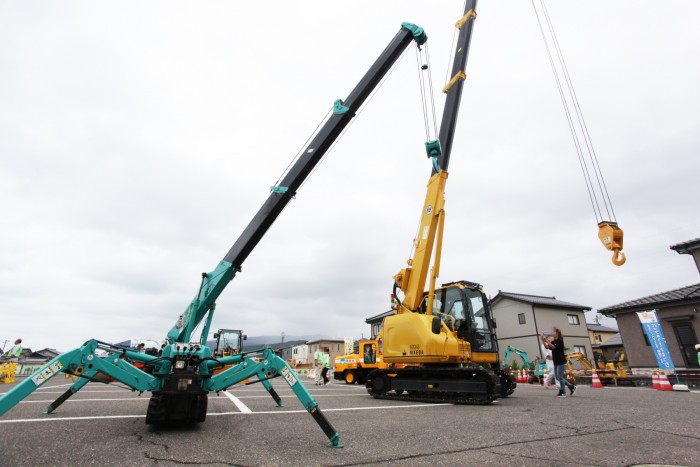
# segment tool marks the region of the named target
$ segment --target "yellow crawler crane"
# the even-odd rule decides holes
[[[516,384],[512,376],[500,368],[494,324],[487,300],[480,285],[469,281],[451,282],[436,289],[436,282],[439,272],[445,213],[444,209],[447,172],[465,74],[465,69],[471,35],[476,14],[476,0],[467,0],[465,7],[465,14],[455,25],[459,31],[451,79],[443,90],[447,96],[438,140],[426,142],[427,156],[432,159],[433,169],[428,185],[417,237],[414,241],[414,253],[407,266],[394,277],[394,298],[400,289],[404,296],[401,302],[394,300],[395,315],[386,317],[380,335],[383,345],[383,356],[386,363],[413,365],[405,368],[376,369],[367,376],[366,387],[369,394],[376,398],[399,399],[418,401],[444,401],[463,404],[487,404],[499,397],[505,397],[513,393]],[[435,255],[428,292],[424,292],[434,251]]]
[[[455,25],[459,31],[452,71],[452,78],[443,90],[446,98],[438,139],[426,143],[427,156],[432,159],[433,169],[428,186],[413,254],[406,267],[394,276],[394,296],[403,291],[403,299],[392,301],[395,314],[385,318],[380,335],[383,345],[383,354],[385,363],[411,365],[404,368],[376,369],[367,376],[366,385],[369,394],[376,398],[430,402],[447,402],[461,404],[488,404],[497,398],[512,395],[516,386],[515,377],[501,368],[495,330],[495,323],[481,284],[462,280],[435,287],[439,272],[445,216],[445,187],[448,176],[447,172],[465,74],[466,63],[476,12],[476,0],[467,0],[464,15]],[[622,231],[615,222],[599,222],[599,236],[606,248],[614,252],[613,263],[620,266],[625,260],[622,250]],[[427,293],[425,288],[430,270],[430,280]]]

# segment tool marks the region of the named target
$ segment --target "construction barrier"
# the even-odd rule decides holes
[[[660,389],[659,379],[659,375],[658,374],[655,370],[652,374],[652,389],[656,389],[656,390]]]

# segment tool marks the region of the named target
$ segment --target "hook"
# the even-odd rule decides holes
[[[615,249],[614,252],[612,259],[613,265],[614,263],[617,267],[622,265],[626,262],[626,258],[624,253],[622,253],[619,249]]]

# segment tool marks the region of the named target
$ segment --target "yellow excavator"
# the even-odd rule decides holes
[[[467,0],[463,17],[455,25],[459,31],[452,70],[452,78],[443,90],[446,98],[438,139],[426,142],[426,150],[433,166],[412,255],[407,266],[394,276],[392,307],[396,314],[385,317],[379,336],[383,344],[383,355],[385,363],[412,365],[407,367],[377,369],[368,374],[365,385],[369,394],[375,398],[429,402],[446,402],[460,404],[489,404],[499,397],[506,397],[514,392],[516,385],[513,375],[501,368],[495,330],[496,326],[481,284],[463,280],[436,286],[440,265],[442,241],[445,220],[444,195],[450,156],[464,80],[466,63],[476,12],[476,0]],[[625,259],[618,256],[622,246],[622,232],[613,221],[600,224],[600,239],[607,248],[615,252],[614,260],[621,264]],[[425,288],[430,270],[430,280],[427,293]],[[398,299],[399,291],[403,293],[403,299]]]
[[[578,361],[584,369],[585,374],[591,375],[594,368],[595,368],[601,383],[605,385],[612,385],[617,386],[621,384],[625,384],[633,386],[635,385],[634,381],[628,378],[628,374],[621,361],[624,359],[624,353],[617,362],[598,362],[597,367],[580,352],[575,352],[566,354],[567,365],[566,374],[567,379],[574,384],[576,380],[573,368],[571,364],[572,361]]]

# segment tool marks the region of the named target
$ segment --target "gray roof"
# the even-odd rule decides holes
[[[589,331],[598,332],[610,332],[617,333],[619,329],[616,329],[600,325],[587,323],[587,328]]]
[[[366,319],[365,323],[369,324],[373,322],[375,322],[379,320],[383,320],[386,317],[395,314],[395,312],[393,309],[388,311],[372,317]]]
[[[618,312],[627,312],[651,309],[659,306],[676,305],[686,302],[696,302],[700,300],[700,283],[670,291],[656,294],[607,307],[597,310],[603,314],[612,314]]]
[[[692,250],[700,249],[700,237],[695,239],[691,240],[674,245],[670,246],[670,249],[677,251],[680,254],[692,254]]]
[[[507,298],[518,301],[536,305],[560,308],[565,308],[581,310],[591,310],[591,307],[586,306],[560,300],[558,300],[554,297],[541,296],[504,292],[500,291],[491,301],[491,303],[503,298]]]

